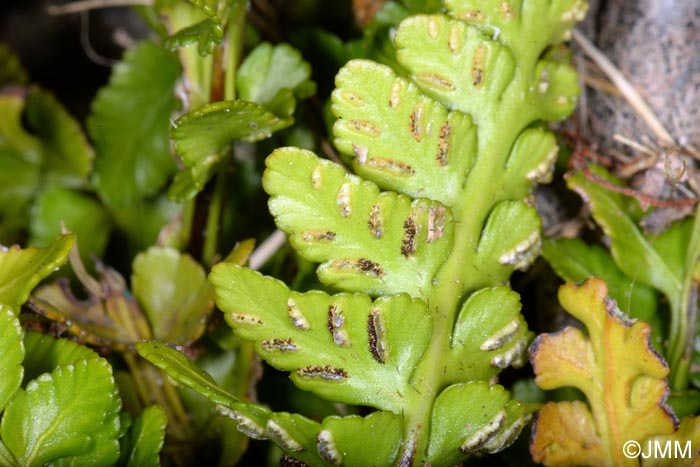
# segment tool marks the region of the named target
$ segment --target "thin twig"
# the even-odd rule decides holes
[[[153,0],[83,0],[61,5],[48,5],[46,8],[46,12],[50,15],[63,15],[98,9],[142,5],[153,6]]]
[[[88,11],[81,11],[80,15],[81,19],[80,41],[85,53],[90,60],[99,65],[107,67],[113,67],[118,61],[98,54],[92,46],[89,34],[89,15]]]
[[[636,198],[642,205],[648,205],[658,207],[674,207],[695,205],[700,203],[700,198],[686,198],[674,200],[661,200],[642,192],[630,188],[619,186],[593,173],[588,166],[584,164],[580,168],[584,176],[590,181],[600,185],[605,188],[622,194],[627,196]]]
[[[638,115],[642,118],[659,140],[667,144],[675,144],[672,137],[639,93],[614,64],[592,43],[582,34],[576,30],[572,30],[572,34],[574,39],[587,55],[593,60],[615,85]]]
[[[281,230],[275,230],[272,234],[255,249],[250,256],[249,261],[249,268],[256,270],[263,266],[286,242],[286,236]]]

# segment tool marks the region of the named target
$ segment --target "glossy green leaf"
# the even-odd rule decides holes
[[[138,203],[111,210],[113,218],[119,229],[127,235],[134,251],[141,251],[158,242],[161,231],[168,223],[182,215],[184,209],[183,205],[168,200],[166,195],[161,195],[154,199],[144,200]]]
[[[451,346],[451,358],[446,370],[446,382],[452,382],[481,379],[486,381],[508,366],[521,366],[525,363],[524,358],[528,343],[532,336],[520,311],[521,307],[518,294],[506,287],[502,286],[479,290],[470,296],[460,310],[453,332]]]
[[[58,183],[64,186],[85,186],[89,175],[91,174],[94,155],[93,149],[88,143],[78,122],[74,120],[57,100],[50,94],[39,89],[35,89],[27,96],[26,105],[26,119],[28,126],[37,137],[41,140],[44,169],[47,173],[47,181]]]
[[[206,15],[208,19],[198,32],[198,50],[201,55],[211,54],[216,46],[222,41],[224,35],[230,0],[187,0],[193,5]]]
[[[332,296],[316,291],[303,294],[291,291],[281,282],[248,269],[228,264],[217,264],[212,270],[210,280],[215,287],[217,304],[226,314],[226,320],[242,337],[254,341],[256,352],[275,367],[292,372],[291,378],[297,386],[331,399],[399,412],[415,394],[410,382],[412,371],[427,345],[431,330],[431,320],[424,303],[404,295],[383,297],[372,302],[368,296],[359,294],[340,294]]]
[[[0,304],[0,354],[3,356],[0,360],[0,412],[1,414],[7,403],[20,386],[22,382],[24,371],[22,363],[25,353],[24,345],[22,341],[22,330],[13,310],[5,305]]]
[[[0,193],[0,242],[5,242],[8,237],[13,242],[13,234],[24,227],[28,216],[27,209],[39,184],[41,172],[41,161],[40,144],[38,140],[24,130],[21,123],[24,106],[24,101],[20,96],[8,95],[0,95],[0,168],[0,185],[2,189]]]
[[[4,444],[22,466],[41,466],[51,462],[61,465],[112,465],[119,456],[118,436],[120,403],[110,366],[104,359],[80,360],[71,365],[61,366],[29,383],[25,390],[19,390],[9,403],[3,416],[0,431]]]
[[[621,194],[611,191],[589,180],[581,173],[577,173],[567,179],[568,186],[579,194],[590,203],[592,213],[596,221],[603,229],[611,242],[611,251],[616,263],[627,276],[634,278],[642,283],[658,289],[671,299],[677,297],[682,287],[682,271],[676,270],[668,261],[682,252],[684,246],[678,243],[667,246],[676,250],[676,254],[671,256],[664,256],[658,251],[627,213],[625,202]]]
[[[377,186],[348,174],[338,165],[318,158],[310,152],[292,148],[277,149],[266,161],[267,169],[262,180],[266,191],[272,196],[269,206],[279,228],[289,234],[291,243],[305,259],[324,263],[319,267],[318,274],[322,282],[344,290],[362,291],[375,295],[405,292],[419,298],[451,251],[454,226],[451,211],[438,203],[423,199],[412,201],[407,197],[389,192],[380,193]]]
[[[200,56],[206,56],[212,54],[216,46],[221,42],[223,35],[223,31],[218,23],[209,19],[205,19],[201,21],[184,28],[167,38],[165,45],[166,48],[174,50],[181,47],[185,47],[194,43],[198,44],[197,50]]]
[[[179,391],[180,398],[190,414],[192,427],[196,433],[197,442],[220,449],[221,467],[236,465],[244,454],[249,445],[249,438],[237,429],[238,422],[228,417],[224,417],[217,413],[215,404],[202,395],[194,391]],[[246,400],[254,390],[258,379],[253,376],[258,362],[253,352],[251,344],[240,339],[235,339],[236,345],[225,351],[219,351],[208,348],[207,353],[197,359],[196,365],[210,375],[222,389],[237,397],[241,400]]]
[[[14,309],[17,314],[20,307],[27,299],[32,289],[42,280],[64,264],[73,245],[75,236],[69,234],[60,237],[50,245],[44,248],[33,247],[22,249],[16,246],[0,249],[0,303],[4,303]]]
[[[656,314],[657,302],[657,295],[651,287],[635,281],[623,273],[615,263],[611,255],[598,245],[588,245],[580,239],[562,239],[548,240],[543,243],[542,254],[559,276],[567,281],[582,282],[589,277],[594,276],[600,277],[607,283],[610,296],[615,299],[622,311],[633,317],[652,323],[652,331],[655,327],[654,322],[658,322],[659,318]]]
[[[235,141],[256,141],[267,138],[274,132],[291,125],[292,119],[280,119],[260,105],[237,100],[238,101],[222,101],[206,105],[179,118],[175,123],[171,133],[175,149],[190,172],[179,172],[175,184],[176,189],[170,193],[178,198],[187,198],[202,189],[211,176],[215,167],[225,156],[226,152]]]
[[[288,452],[296,452],[302,450],[315,450],[315,438],[320,429],[320,425],[302,416],[296,414],[274,413],[259,405],[247,403],[242,401],[217,384],[213,378],[180,352],[169,346],[155,341],[137,343],[135,347],[139,354],[180,384],[194,390],[214,403],[219,413],[236,421],[238,430],[255,439],[271,439]],[[318,457],[312,454],[311,459]]]
[[[162,48],[147,42],[143,42],[126,52],[123,60],[114,68],[108,85],[101,89],[93,103],[92,113],[88,120],[88,129],[95,144],[97,155],[95,163],[95,187],[102,198],[109,206],[118,207],[128,205],[154,194],[161,188],[176,167],[170,154],[169,134],[170,116],[175,104],[174,95],[175,84],[180,72],[179,66],[174,56]]]
[[[207,318],[213,306],[213,290],[207,281],[205,272],[200,264],[193,260],[189,255],[185,255],[172,248],[162,247],[154,247],[138,255],[133,262],[133,272],[131,280],[133,294],[143,309],[150,323],[153,337],[159,340],[178,345],[190,345],[201,336],[206,325]]]
[[[182,353],[163,343],[154,341],[150,342],[140,342],[135,345],[137,352],[144,358],[165,372],[177,382],[196,391],[216,403],[229,407],[236,407],[240,404],[245,404],[219,386],[211,376],[199,368]]]
[[[398,453],[401,439],[401,419],[398,415],[388,412],[375,412],[365,417],[353,415],[344,417],[333,416],[327,417],[319,424],[297,414],[279,413],[269,413],[262,417],[253,416],[249,418],[246,413],[220,406],[219,411],[239,422],[238,429],[255,439],[269,439],[274,442],[286,452],[282,464],[302,461],[307,466],[352,465],[371,465],[386,467],[392,465]],[[366,449],[371,445],[374,449]]]
[[[510,401],[508,392],[501,386],[482,382],[472,382],[449,386],[437,397],[433,410],[431,424],[431,441],[427,457],[436,465],[457,465],[471,455],[478,453],[492,453],[500,451],[511,444],[531,418],[534,407],[525,407],[515,401]]]
[[[8,47],[3,44],[0,44],[0,87],[7,85],[24,85],[28,80],[27,73],[20,62],[18,58]]]
[[[293,113],[294,105],[290,106],[292,112],[275,112],[280,105],[280,100],[310,97],[315,91],[315,85],[310,79],[311,69],[308,63],[303,60],[301,54],[288,44],[273,45],[264,41],[255,47],[248,55],[240,66],[236,76],[236,81],[239,97],[243,100],[264,105],[278,116],[289,117]],[[280,92],[286,89],[292,91],[293,95],[282,96]]]
[[[30,236],[30,243],[34,245],[43,246],[50,244],[55,238],[61,234],[63,227],[74,233],[79,246],[79,250],[84,263],[88,264],[93,256],[101,257],[107,244],[112,224],[111,217],[102,204],[88,194],[71,189],[52,186],[39,194],[31,211]]]
[[[99,357],[97,353],[91,349],[85,346],[66,339],[56,339],[46,334],[35,332],[29,332],[24,336],[25,355],[23,366],[25,371],[24,378],[24,384],[37,378],[44,373],[49,373],[58,367],[63,367],[75,364],[81,361],[95,359]]]
[[[160,467],[159,453],[164,443],[165,431],[167,423],[167,417],[165,412],[159,405],[153,405],[143,410],[134,421],[125,435],[120,441],[121,455],[117,466],[122,467]]]

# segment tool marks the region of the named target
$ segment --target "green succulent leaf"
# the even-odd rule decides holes
[[[23,67],[18,58],[8,47],[3,44],[0,44],[0,87],[7,85],[24,85],[28,80],[27,72]]]
[[[30,226],[30,243],[34,245],[43,246],[50,244],[55,238],[61,234],[63,226],[74,233],[77,241],[83,262],[87,263],[94,256],[101,257],[107,244],[112,224],[111,217],[102,204],[97,201],[94,197],[76,190],[57,186],[50,186],[38,195],[32,208]]]
[[[164,443],[165,431],[167,423],[167,417],[165,412],[159,405],[153,405],[143,410],[134,421],[125,435],[120,441],[121,455],[117,465],[121,467],[160,467],[159,453]]]
[[[0,348],[2,352],[2,359],[0,359],[0,414],[3,411],[7,403],[18,389],[20,388],[24,373],[22,363],[25,353],[25,349],[22,340],[22,330],[19,321],[12,309],[5,305],[0,304]]]
[[[288,44],[273,45],[264,41],[255,47],[245,59],[237,72],[236,81],[239,96],[242,100],[257,103],[263,105],[280,117],[290,117],[294,109],[294,98],[301,99],[311,96],[315,91],[315,83],[310,81],[311,69],[309,64],[303,60],[301,54]],[[291,111],[275,111],[286,106]],[[291,107],[283,102],[291,100]],[[283,94],[284,89],[292,92]]]
[[[367,405],[399,413],[401,409],[414,394],[409,381],[414,367],[427,345],[431,330],[431,320],[424,303],[404,295],[383,297],[372,302],[368,296],[359,294],[340,294],[332,296],[318,291],[303,294],[291,291],[280,281],[262,275],[249,269],[227,264],[220,264],[213,267],[210,279],[215,288],[217,305],[226,313],[226,320],[240,336],[255,342],[255,351],[271,364],[280,369],[293,372],[291,378],[297,386],[328,398],[354,404]]]
[[[189,170],[178,174],[170,194],[177,198],[186,198],[201,190],[210,178],[216,165],[224,158],[226,152],[235,141],[243,140],[252,142],[267,138],[274,132],[291,125],[292,119],[281,119],[257,104],[238,100],[234,101],[221,101],[206,105],[179,118],[175,123],[171,133],[177,153]]]
[[[324,263],[319,267],[318,274],[322,282],[349,291],[362,291],[375,295],[405,292],[419,298],[451,251],[454,226],[451,211],[436,202],[423,199],[412,201],[407,197],[389,192],[380,193],[377,186],[348,174],[337,164],[320,159],[310,152],[293,148],[277,149],[266,161],[267,169],[263,178],[263,185],[271,197],[269,205],[279,228],[290,235],[290,241],[305,259]]]
[[[524,358],[528,343],[532,336],[520,311],[521,307],[518,294],[504,286],[482,289],[472,294],[463,305],[456,321],[452,337],[450,362],[446,369],[446,381],[451,382],[480,379],[486,381],[508,366],[521,366],[525,363]]]
[[[74,235],[70,234],[60,237],[50,245],[44,248],[33,247],[22,249],[16,246],[0,249],[0,302],[9,306],[18,314],[19,308],[27,299],[32,289],[43,279],[51,274],[66,261],[75,239]]]
[[[23,363],[24,371],[24,382],[25,384],[45,373],[49,373],[57,367],[73,365],[80,361],[85,360],[96,359],[99,357],[96,352],[87,347],[66,339],[55,339],[48,335],[36,332],[29,332],[24,336],[25,356]]]
[[[79,360],[72,364],[55,368],[51,373],[45,373],[27,385],[26,390],[20,389],[9,402],[3,416],[0,431],[4,445],[21,466],[41,466],[51,462],[60,465],[113,465],[119,456],[118,436],[120,403],[110,366],[104,359],[93,358],[86,360]]]
[[[156,193],[176,169],[170,153],[169,136],[169,118],[175,104],[174,95],[175,84],[180,72],[180,65],[171,53],[151,43],[143,42],[126,52],[123,60],[114,68],[108,85],[101,89],[93,103],[92,112],[88,120],[89,132],[95,143],[97,155],[95,163],[95,186],[102,199],[112,207],[123,207]]]
[[[501,386],[479,381],[448,386],[437,398],[433,410],[431,424],[431,440],[428,452],[429,460],[437,465],[456,465],[475,453],[492,453],[500,451],[510,445],[531,418],[534,406],[528,406],[509,400],[509,393]]]
[[[131,282],[134,296],[144,311],[150,323],[153,337],[159,340],[178,345],[189,345],[200,337],[204,331],[207,318],[213,306],[213,291],[207,280],[203,267],[188,255],[182,254],[173,248],[161,247],[154,247],[138,255],[133,262],[133,272]]]
[[[87,141],[78,122],[74,120],[57,100],[50,94],[35,87],[26,98],[26,120],[29,127],[42,142],[42,154],[44,169],[47,173],[47,183],[57,183],[63,186],[73,186],[78,187],[86,185],[88,177],[91,173],[94,156],[94,151]]]

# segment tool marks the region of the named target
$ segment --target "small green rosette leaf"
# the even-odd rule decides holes
[[[230,145],[239,140],[252,142],[267,138],[274,132],[292,124],[292,118],[281,119],[260,105],[251,102],[237,101],[222,101],[208,104],[181,117],[175,121],[171,134],[176,151],[188,170],[178,173],[169,194],[178,200],[187,199],[202,189],[211,176],[215,167],[223,158]]]
[[[85,264],[93,257],[101,257],[106,247],[111,229],[112,223],[111,217],[103,205],[92,196],[77,190],[55,186],[51,186],[38,195],[31,210],[30,231],[30,243],[34,245],[43,246],[50,244],[61,233],[64,226],[75,235],[82,260]]]
[[[170,154],[169,131],[171,113],[175,105],[174,91],[176,81],[180,73],[180,67],[174,55],[151,43],[143,42],[126,52],[123,60],[114,67],[109,84],[100,90],[92,106],[92,112],[87,122],[90,135],[95,143],[97,156],[95,162],[95,186],[100,196],[109,206],[117,208],[131,205],[158,192],[176,167]]]
[[[45,373],[49,373],[59,366],[69,366],[83,360],[97,359],[99,356],[96,352],[89,348],[66,339],[56,339],[46,334],[35,332],[28,332],[24,338],[25,352],[26,356],[23,362],[23,366],[25,371],[24,382],[26,383],[37,378]]]
[[[213,291],[206,278],[206,274],[200,264],[193,260],[190,256],[168,247],[153,247],[135,257],[131,282],[134,296],[141,306],[149,321],[153,337],[162,341],[178,345],[189,345],[201,336],[206,325],[206,320],[213,306]]]
[[[22,328],[12,309],[5,305],[0,304],[0,353],[2,357],[0,360],[0,414],[3,411],[7,403],[19,388],[22,382],[24,371],[22,364],[25,354],[25,350],[22,338]]]
[[[50,373],[45,373],[29,383],[26,388],[18,390],[7,406],[0,425],[0,432],[5,447],[22,466],[41,466],[46,464],[108,466],[113,465],[119,457],[119,417],[120,403],[110,365],[102,358],[93,358],[86,360],[79,360],[72,364],[57,367]]]
[[[236,265],[220,264],[213,267],[210,279],[215,288],[217,305],[226,313],[226,320],[239,335],[254,342],[257,353],[276,368],[293,372],[291,378],[297,386],[333,400],[362,405],[367,405],[399,413],[414,391],[410,383],[411,374],[428,343],[431,331],[431,319],[423,302],[404,295],[383,297],[372,302],[368,296],[360,294],[340,294],[332,296],[319,291],[300,293],[291,291],[280,281]]]
[[[59,184],[63,186],[82,187],[87,184],[87,180],[92,171],[94,151],[87,141],[78,122],[72,118],[59,102],[49,93],[36,88],[27,96],[26,105],[26,120],[29,127],[41,141],[42,145],[43,160],[48,182]]]
[[[264,189],[271,195],[269,206],[279,228],[289,234],[290,242],[304,258],[323,263],[318,270],[319,279],[326,284],[348,291],[361,291],[374,295],[392,294],[404,292],[419,298],[451,251],[454,227],[451,211],[437,202],[424,199],[414,200],[392,192],[380,192],[377,186],[347,173],[339,165],[318,158],[311,152],[293,148],[283,148],[275,151],[266,161],[267,169],[263,178]]]
[[[159,453],[164,443],[165,431],[167,423],[167,417],[164,410],[158,404],[147,408],[136,418],[125,435],[120,441],[121,455],[117,467],[160,467]]]
[[[310,65],[304,60],[299,52],[288,44],[273,45],[264,41],[255,47],[245,59],[239,68],[235,78],[240,99],[261,104],[280,117],[291,117],[295,106],[294,98],[300,99],[311,96],[315,91],[315,83],[310,81],[311,71]]]
[[[33,288],[43,279],[51,274],[66,261],[74,242],[74,234],[61,236],[52,244],[44,248],[33,247],[22,249],[16,246],[0,249],[0,302],[9,306],[18,314],[19,308],[27,299]]]
[[[0,184],[3,188],[0,192],[0,241],[13,241],[13,234],[25,226],[28,212],[28,207],[40,182],[41,172],[41,161],[40,142],[26,131],[22,126],[22,114],[24,107],[24,101],[21,96],[5,95],[0,95],[0,168]]]
[[[0,87],[7,85],[24,85],[28,80],[27,73],[20,62],[16,54],[13,53],[8,47],[3,44],[0,44]]]

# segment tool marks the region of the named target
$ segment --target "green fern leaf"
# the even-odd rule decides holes
[[[415,297],[421,296],[428,289],[437,270],[447,258],[452,245],[453,225],[451,212],[437,202],[421,199],[412,202],[408,197],[389,192],[381,193],[376,185],[347,174],[339,165],[319,159],[310,152],[294,148],[276,150],[267,160],[267,168],[263,180],[264,187],[272,197],[269,205],[279,227],[289,234],[292,245],[307,259],[323,263],[318,270],[319,277],[323,282],[348,291],[364,291],[372,295],[406,292]]]
[[[385,297],[373,301],[365,294],[341,294],[332,296],[316,291],[303,294],[291,291],[280,281],[262,275],[249,269],[230,264],[222,263],[215,266],[210,277],[217,294],[217,304],[226,311],[226,320],[242,337],[254,341],[257,353],[275,367],[292,372],[292,380],[300,387],[332,399],[355,404],[372,406],[398,413],[417,396],[409,381],[413,369],[427,345],[431,330],[431,320],[423,303],[404,295]]]

